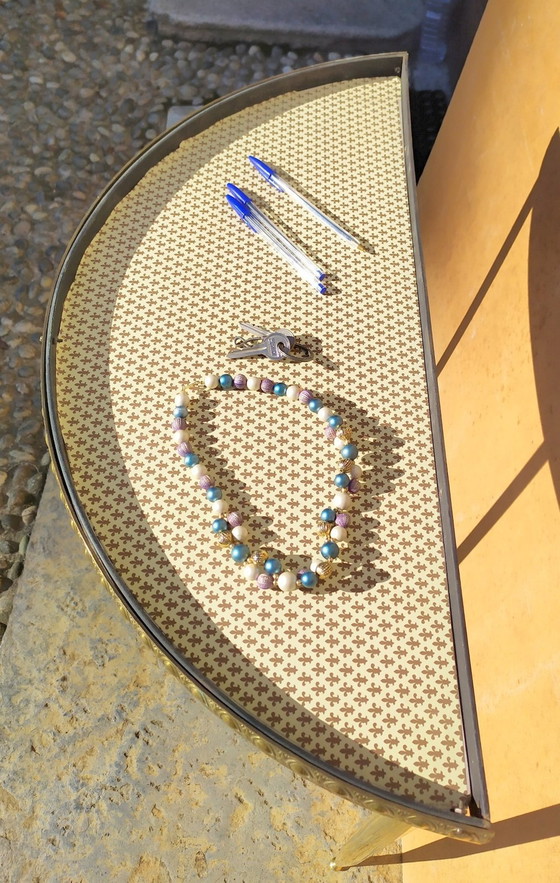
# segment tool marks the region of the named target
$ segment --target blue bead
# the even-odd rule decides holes
[[[183,459],[184,464],[189,468],[199,463],[199,458],[196,454],[191,452],[186,455]]]
[[[335,476],[334,481],[335,486],[339,488],[345,488],[349,486],[350,480],[350,476],[345,473],[340,473]]]
[[[323,544],[320,551],[322,556],[326,559],[330,559],[337,558],[339,554],[339,546],[335,542],[331,540]]]
[[[327,522],[334,522],[336,518],[336,511],[329,507],[328,507],[321,511],[320,517],[322,521]]]
[[[184,406],[176,406],[173,412],[173,416],[176,418],[186,417],[188,413],[187,408]]]
[[[276,396],[281,396],[285,395],[287,388],[286,384],[282,382],[274,383],[273,392]]]
[[[229,389],[233,387],[233,377],[229,374],[224,374],[219,377],[219,384],[222,389]]]
[[[222,490],[217,487],[210,487],[206,492],[206,497],[210,502],[214,502],[222,498]]]
[[[282,566],[280,560],[276,558],[267,558],[264,563],[264,569],[268,574],[273,575],[281,572]]]
[[[327,419],[328,425],[335,429],[339,428],[342,424],[342,418],[337,415],[333,415]]]
[[[245,544],[237,543],[233,545],[230,553],[232,558],[235,562],[240,563],[244,561],[249,557],[250,551],[249,547]]]
[[[317,413],[323,406],[322,401],[318,398],[314,398],[309,401],[308,406],[312,412]]]
[[[347,459],[354,460],[358,455],[358,449],[356,445],[350,443],[344,446],[340,451],[340,455],[343,459]]]
[[[229,528],[228,522],[223,518],[216,518],[212,523],[211,528],[214,533],[226,532]]]
[[[302,585],[306,588],[311,588],[316,586],[318,579],[316,573],[310,570],[306,570],[299,574],[299,579]]]

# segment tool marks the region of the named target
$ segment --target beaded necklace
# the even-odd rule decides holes
[[[208,474],[206,468],[192,448],[187,423],[190,395],[182,392],[176,396],[172,427],[177,453],[181,457],[191,476],[197,482],[210,504],[213,517],[210,530],[219,544],[230,549],[231,560],[242,567],[244,577],[262,590],[277,588],[282,591],[292,591],[298,589],[312,589],[331,574],[340,552],[340,544],[347,542],[347,530],[350,520],[348,512],[352,498],[359,490],[360,466],[354,462],[358,455],[358,449],[343,426],[343,420],[310,391],[299,386],[272,381],[268,378],[248,377],[242,374],[213,374],[205,377],[202,385],[189,387],[192,395],[207,390],[248,390],[280,397],[303,404],[323,423],[326,438],[332,442],[340,457],[334,480],[335,493],[330,504],[320,512],[319,528],[323,541],[319,551],[312,559],[309,568],[294,572],[283,568],[282,561],[262,546],[252,552],[248,544],[249,534],[240,514],[232,510],[224,497],[221,489]]]

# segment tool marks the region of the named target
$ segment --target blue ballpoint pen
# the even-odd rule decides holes
[[[323,280],[326,275],[325,271],[315,263],[297,246],[293,243],[281,229],[276,226],[273,222],[253,201],[247,194],[238,187],[231,183],[227,183],[226,187],[230,194],[232,195],[247,207],[252,215],[262,222],[262,223],[269,231],[273,237],[281,242],[287,250],[292,252],[295,258],[312,272],[319,280]]]
[[[262,237],[270,246],[274,251],[291,265],[306,282],[310,283],[315,290],[322,294],[326,293],[327,287],[316,278],[313,273],[297,261],[294,257],[281,243],[274,239],[271,235],[258,219],[253,216],[247,206],[231,195],[227,194],[226,199],[229,204],[245,223],[251,231],[256,233]]]
[[[251,155],[247,158],[260,174],[279,191],[285,193],[289,196],[297,203],[301,205],[310,212],[320,221],[335,232],[355,248],[364,249],[358,239],[345,230],[339,225],[277,174],[275,170],[262,161]]]

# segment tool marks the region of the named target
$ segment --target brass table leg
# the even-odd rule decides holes
[[[408,823],[374,812],[356,831],[343,847],[337,856],[332,860],[330,865],[333,870],[342,870],[360,863],[385,847],[401,836],[410,827]]]

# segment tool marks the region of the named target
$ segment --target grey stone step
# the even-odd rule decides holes
[[[281,4],[269,0],[238,0],[234,3],[229,0],[149,0],[149,11],[161,26],[190,38],[206,41],[238,41],[288,43],[292,46],[329,46],[361,48],[369,52],[392,50],[408,50],[416,45],[425,9],[425,0],[359,0],[332,0],[328,4],[321,0],[285,0]]]

